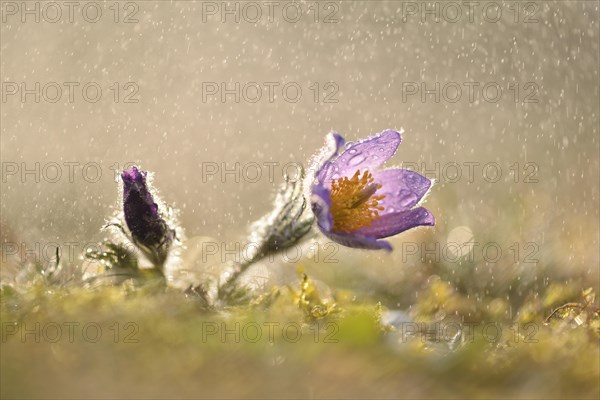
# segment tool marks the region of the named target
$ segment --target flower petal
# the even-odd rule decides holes
[[[387,241],[381,240],[376,240],[375,238],[359,235],[352,234],[336,233],[327,231],[323,231],[323,234],[333,241],[345,246],[349,247],[365,249],[374,249],[372,250],[384,249],[388,251],[392,251],[392,247]]]
[[[341,155],[331,162],[332,166],[329,170],[325,179],[329,180],[351,175],[358,170],[364,171],[365,170],[375,171],[387,160],[394,155],[401,141],[401,134],[393,130],[386,130],[376,136],[354,143],[348,143]]]
[[[402,211],[384,215],[381,218],[374,221],[368,226],[359,229],[353,233],[378,239],[392,236],[418,226],[433,226],[435,223],[435,218],[427,209],[420,207],[410,210]]]
[[[339,134],[335,132],[330,132],[326,137],[325,145],[313,158],[310,163],[308,176],[312,179],[314,176],[318,182],[323,182],[323,180],[328,173],[331,167],[331,160],[338,156],[339,151],[345,143],[345,139]]]
[[[376,195],[385,195],[385,198],[379,201],[379,205],[383,206],[384,210],[380,212],[381,216],[392,213],[409,210],[419,203],[431,187],[431,180],[414,171],[403,169],[386,169],[388,170],[377,171],[373,173],[375,182],[381,184],[381,188],[377,190]]]
[[[321,185],[317,184],[312,187],[311,203],[312,209],[317,219],[317,223],[322,230],[329,231],[333,228],[333,219],[330,211],[331,203],[331,198],[329,190]]]

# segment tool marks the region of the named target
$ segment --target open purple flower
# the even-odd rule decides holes
[[[147,186],[146,178],[147,172],[138,170],[135,166],[130,169],[122,172],[121,176],[123,181],[123,207],[125,222],[131,234],[131,239],[156,266],[162,267],[167,256],[171,244],[175,236],[175,232],[170,228],[160,214],[158,208]]]
[[[342,152],[338,154],[344,143],[343,137],[335,132],[328,135],[326,149],[322,150],[320,164],[316,167],[315,179],[311,187],[311,204],[320,230],[330,239],[343,245],[356,248],[393,250],[389,242],[377,239],[389,237],[418,226],[431,226],[435,224],[434,216],[424,207],[416,207],[430,189],[432,182],[427,178],[414,171],[396,168],[379,169],[387,160],[394,155],[401,141],[400,132],[387,130],[375,136],[355,143],[349,142]]]

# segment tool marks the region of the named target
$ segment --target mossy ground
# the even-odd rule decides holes
[[[499,298],[477,299],[464,295],[446,280],[436,276],[419,290],[417,303],[404,315],[412,322],[389,324],[388,307],[343,289],[321,296],[310,278],[290,286],[272,287],[246,304],[208,311],[198,299],[176,290],[157,287],[103,286],[91,289],[76,285],[52,286],[39,279],[24,287],[3,286],[1,308],[2,331],[1,372],[1,398],[344,398],[502,398],[598,398],[600,387],[599,317],[592,290],[583,292],[573,283],[550,284],[536,296],[526,296],[512,317],[507,317],[506,308],[513,306]],[[450,326],[451,320],[472,325],[472,331],[458,339],[434,333],[431,327],[440,322]],[[548,320],[550,312],[567,303]],[[483,329],[492,322],[495,328]],[[415,325],[422,331],[415,335]],[[411,329],[412,335],[401,335]]]

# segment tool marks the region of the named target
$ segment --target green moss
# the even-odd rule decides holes
[[[383,324],[387,308],[342,288],[324,297],[305,273],[301,272],[301,283],[297,286],[271,288],[244,305],[232,305],[221,310],[208,309],[197,297],[144,280],[145,284],[113,286],[50,285],[46,280],[35,280],[27,286],[3,286],[1,291],[2,349],[1,393],[3,398],[70,397],[87,398],[122,397],[151,398],[196,397],[400,397],[591,397],[598,397],[600,318],[593,290],[577,288],[576,282],[550,283],[544,291],[524,297],[518,305],[501,296],[473,296],[440,277],[431,278],[420,289],[408,313],[410,333],[402,332],[406,326]],[[453,323],[472,329],[458,338],[442,330]],[[56,326],[62,329],[61,337],[56,339]]]

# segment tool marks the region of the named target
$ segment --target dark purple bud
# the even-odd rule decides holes
[[[133,241],[155,265],[162,266],[168,254],[169,248],[174,237],[174,232],[160,215],[158,207],[149,191],[146,180],[146,172],[138,170],[135,166],[129,170],[123,171],[121,175],[124,184],[123,191],[123,207],[125,222],[131,234],[131,238]]]

